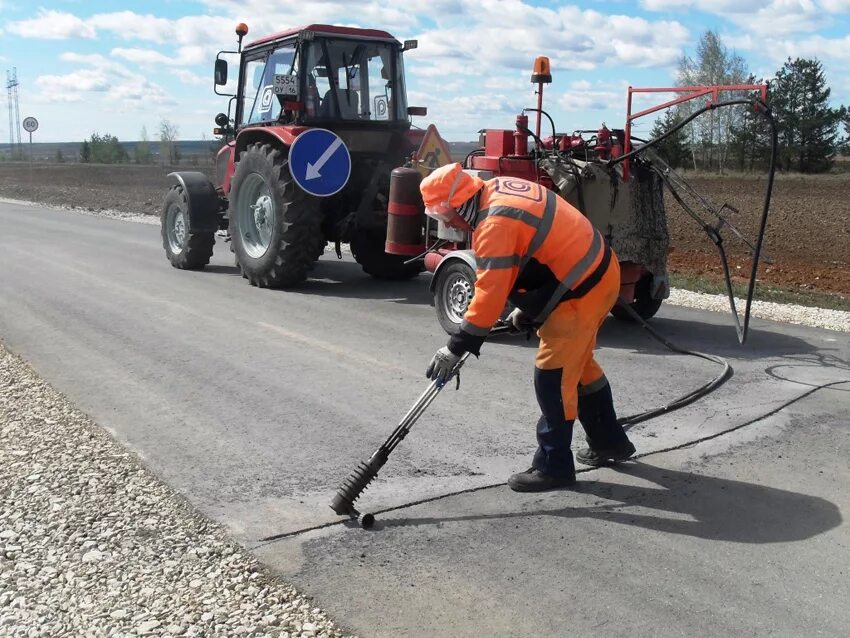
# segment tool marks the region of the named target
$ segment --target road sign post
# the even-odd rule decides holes
[[[37,118],[29,116],[23,119],[22,125],[23,129],[29,133],[29,175],[30,189],[32,192],[33,184],[33,158],[32,135],[38,128],[39,124]]]

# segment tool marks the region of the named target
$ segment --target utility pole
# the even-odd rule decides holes
[[[21,129],[19,109],[18,89],[19,83],[17,79],[16,66],[7,71],[7,81],[6,85],[9,116],[9,124],[10,146],[11,158],[22,155],[22,146],[20,130]]]

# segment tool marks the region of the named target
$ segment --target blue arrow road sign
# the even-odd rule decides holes
[[[305,191],[315,196],[324,197],[337,193],[345,186],[350,176],[351,168],[351,161],[348,149],[340,138],[334,133],[325,129],[311,129],[299,135],[292,144],[289,155],[289,167],[292,175],[298,185]]]

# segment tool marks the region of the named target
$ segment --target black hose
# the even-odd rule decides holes
[[[553,118],[545,111],[541,109],[533,108],[524,108],[522,112],[529,112],[527,111],[536,112],[546,116],[550,123],[552,129],[553,145],[556,135],[556,129]]]
[[[616,421],[626,430],[637,424],[674,411],[686,406],[711,393],[733,376],[733,370],[728,361],[718,356],[690,350],[681,347],[674,344],[660,334],[653,328],[626,302],[620,297],[617,303],[633,320],[641,325],[651,336],[673,352],[696,357],[716,363],[723,367],[722,372],[710,381],[691,392],[678,398],[663,406],[632,415],[620,418]]]
[[[474,156],[480,155],[484,155],[486,149],[480,148],[479,149],[475,149],[467,154],[464,159],[463,164],[462,164],[464,168],[469,168],[469,159]]]
[[[608,160],[606,166],[611,167],[643,152],[661,142],[707,111],[730,106],[743,105],[753,106],[757,111],[766,117],[771,127],[772,144],[767,183],[759,226],[759,233],[754,250],[753,263],[748,286],[743,325],[739,321],[732,291],[731,281],[727,273],[726,280],[731,309],[734,315],[739,343],[744,344],[747,338],[752,302],[755,289],[757,272],[763,244],[775,177],[778,136],[775,119],[768,105],[761,100],[736,99],[710,104],[696,111],[662,135],[651,140],[626,154]],[[716,245],[720,248],[717,238],[704,226],[703,230],[709,233]],[[725,257],[722,256],[724,267],[726,267]]]

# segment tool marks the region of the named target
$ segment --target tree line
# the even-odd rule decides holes
[[[116,136],[107,133],[102,135],[96,132],[81,143],[79,153],[79,161],[83,163],[95,163],[108,164],[123,163],[154,164],[154,157],[151,144],[146,127],[142,126],[140,137],[140,141],[134,145],[132,158]],[[166,119],[161,121],[159,128],[159,157],[161,162],[171,165],[178,165],[181,157],[177,144],[179,130],[178,126]],[[58,150],[56,161],[65,161]]]
[[[750,73],[743,58],[728,50],[716,32],[708,30],[701,38],[694,57],[684,56],[679,63],[676,86],[768,84],[768,103],[776,121],[778,133],[777,165],[780,170],[807,173],[819,173],[831,170],[837,154],[850,153],[850,113],[845,106],[830,106],[831,91],[821,62],[815,58],[788,58],[771,79],[758,79]],[[742,106],[712,110],[681,128],[677,128],[683,120],[705,105],[706,101],[697,99],[672,108],[656,120],[650,134],[652,138],[671,133],[657,148],[672,167],[721,172],[728,170],[752,171],[764,169],[770,158],[771,139],[768,121],[753,109]],[[720,96],[721,101],[754,97],[746,92],[731,92]]]

